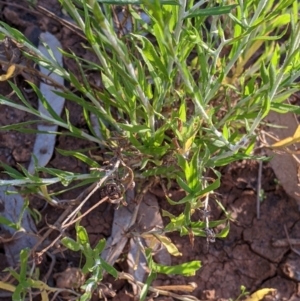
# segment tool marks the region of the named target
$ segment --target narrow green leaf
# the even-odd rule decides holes
[[[271,109],[282,114],[289,112],[292,112],[296,114],[300,114],[300,107],[298,106],[293,105],[285,103],[281,103],[273,102],[271,104]]]
[[[25,39],[24,35],[18,30],[9,26],[7,23],[0,21],[1,26],[3,26],[5,28],[12,38],[16,39],[19,43],[22,43]]]
[[[17,95],[19,98],[23,103],[33,114],[38,115],[39,115],[39,114],[38,110],[34,109],[30,103],[26,100],[23,94],[20,89],[19,89],[17,85],[16,85],[12,82],[8,81],[10,85],[13,90]]]
[[[227,141],[229,138],[229,132],[228,128],[226,124],[224,124],[222,132],[223,132],[223,136]]]
[[[227,237],[229,233],[230,228],[230,224],[228,223],[224,229],[223,229],[218,233],[217,233],[216,237],[223,238]]]
[[[102,259],[101,260],[101,264],[104,270],[106,271],[115,278],[119,277],[118,276],[118,272],[114,267],[110,265]]]
[[[105,3],[115,5],[136,5],[147,4],[147,1],[143,0],[97,0],[97,2],[101,3]],[[160,3],[164,5],[179,5],[178,1],[172,0],[160,0]],[[152,1],[153,0],[149,1],[151,3]]]
[[[184,204],[190,202],[194,202],[196,199],[194,194],[191,193],[189,194],[185,197],[180,200],[175,202],[176,201],[171,200],[167,195],[166,198],[167,200],[170,205],[175,205]]]
[[[131,133],[142,133],[151,132],[151,130],[148,126],[144,125],[140,125],[124,124],[118,123],[119,127],[123,129],[124,130],[129,131]]]
[[[105,239],[101,239],[97,244],[94,249],[95,254],[101,254],[101,253],[105,247],[106,241]]]
[[[83,1],[82,3],[84,10],[84,21],[85,29],[84,27],[85,34],[89,42],[89,43],[93,44],[97,43],[96,42],[93,31],[92,30],[91,25],[90,16],[86,1]]]
[[[261,117],[262,119],[267,116],[270,110],[271,106],[271,100],[267,95],[261,100],[263,100],[262,111],[262,117]]]
[[[105,16],[102,11],[102,9],[101,9],[99,4],[96,2],[102,3],[99,1],[95,1],[94,4],[93,11],[96,19],[101,26],[102,21],[103,23],[105,19]]]
[[[194,191],[188,186],[190,185],[186,185],[188,184],[184,182],[181,177],[177,176],[176,179],[179,186],[185,191],[190,194]]]
[[[217,179],[216,179],[210,184],[205,188],[196,192],[195,195],[196,198],[201,197],[199,196],[205,195],[205,194],[215,190],[220,187],[220,182],[221,174],[215,170],[216,171],[214,171],[217,176]]]
[[[203,9],[199,9],[195,11],[190,12],[186,17],[186,18],[190,18],[200,16],[211,16],[216,15],[229,14],[231,10],[238,6],[237,4],[232,4],[234,5],[228,5],[217,7],[207,8]]]
[[[4,216],[0,216],[0,224],[5,225],[14,229],[17,230],[19,229],[19,226],[15,223],[12,222],[5,217]]]
[[[201,262],[199,261],[190,261],[192,262],[188,262],[178,265],[170,266],[166,266],[159,264],[157,264],[153,262],[153,270],[158,273],[161,273],[169,275],[177,275],[190,276],[194,276],[197,270],[199,270],[201,266]]]
[[[54,111],[52,107],[44,96],[41,92],[39,88],[33,83],[29,82],[30,85],[35,92],[39,98],[39,99],[47,111],[55,120],[59,122],[64,123],[64,120]]]
[[[198,221],[196,222],[191,222],[190,225],[193,231],[195,231],[201,229],[201,230],[205,228],[206,226],[206,222],[202,221]],[[228,220],[226,219],[220,219],[222,220],[211,221],[210,220],[208,224],[209,228],[214,228],[220,225],[222,225],[228,222]]]
[[[168,73],[166,68],[166,64],[163,60],[162,62],[163,57],[158,55],[157,51],[152,43],[145,37],[138,35],[134,35],[133,33],[133,36],[142,42],[143,48],[141,49],[137,47],[137,48],[145,60],[145,61],[149,61],[153,67],[157,67],[155,69],[160,71],[161,75],[166,79],[168,78]]]
[[[189,166],[186,158],[183,156],[179,154],[177,154],[177,162],[180,167],[185,174],[188,172]]]
[[[151,271],[148,276],[144,286],[143,287],[140,293],[140,301],[144,301],[146,299],[149,288],[154,279],[158,276],[157,275],[155,272]]]
[[[191,191],[195,191],[195,190],[198,185],[200,180],[201,174],[199,174],[199,167],[198,169],[199,161],[199,151],[200,149],[198,148],[193,155],[192,159],[189,164],[189,171],[186,175],[187,182],[188,186],[193,190]]]
[[[24,300],[22,296],[21,295],[22,291],[23,293],[24,288],[20,285],[18,285],[15,289],[14,294],[13,292],[12,299],[13,301],[17,301]]]
[[[164,175],[164,176],[168,175],[169,178],[173,178],[175,175],[176,168],[175,166],[171,166],[167,167],[161,166],[163,167],[153,167],[150,169],[145,170],[142,174],[145,177],[151,176],[155,176]],[[150,155],[150,150],[149,153]],[[155,150],[154,148],[153,150]]]
[[[5,170],[5,174],[6,173],[12,177],[12,178],[16,179],[20,179],[24,178],[24,175],[17,170],[6,164],[2,162],[0,162],[0,166]]]
[[[168,232],[180,229],[180,228],[184,227],[185,217],[183,213],[178,216],[179,217],[171,218],[171,222],[165,227],[165,231]]]
[[[20,276],[19,280],[20,284],[24,285],[25,281],[26,282],[27,264],[30,252],[30,249],[28,248],[24,248],[26,249],[22,249],[20,253],[20,260],[21,266],[19,276]]]
[[[65,237],[61,239],[61,243],[67,248],[71,250],[76,252],[82,249],[81,245],[80,244],[80,243],[68,237]]]
[[[270,90],[274,90],[273,89],[276,79],[276,70],[275,66],[271,63],[270,62],[269,68],[269,72],[270,86]]]
[[[85,228],[79,225],[77,225],[76,228],[76,232],[77,242],[83,245],[89,244],[89,239],[88,234]]]
[[[264,85],[267,85],[268,84],[270,80],[269,79],[269,75],[266,67],[265,66],[264,62],[262,60],[260,68],[260,74],[261,78],[263,81]]]
[[[85,92],[85,88],[84,87],[79,81],[76,76],[71,73],[70,74],[70,80],[73,85],[80,91],[83,93]]]
[[[162,146],[150,146],[146,144],[144,147],[136,147],[145,155],[149,155],[153,157],[160,158],[166,154],[170,147],[170,145],[166,144]],[[165,168],[167,170],[174,170],[175,168],[175,166],[171,166],[167,167],[161,166],[163,167],[159,167],[159,169]],[[157,162],[161,162],[159,159],[158,161],[154,161]]]
[[[91,256],[90,252],[92,252],[91,248],[86,248],[83,250],[84,256],[85,254],[86,261],[83,267],[82,268],[82,272],[85,274],[89,272],[92,272],[94,268],[95,259]]]
[[[186,122],[186,109],[187,111],[186,105],[186,101],[184,100],[182,100],[179,108],[179,117],[181,121],[182,122]]]
[[[174,215],[167,211],[163,209],[162,210],[162,215],[163,217],[167,217],[171,219],[174,219],[176,217]]]
[[[65,156],[73,156],[91,167],[96,168],[100,168],[100,165],[95,161],[89,157],[87,155],[83,154],[83,150],[72,151],[68,150],[64,150],[56,148],[57,151],[61,154]]]

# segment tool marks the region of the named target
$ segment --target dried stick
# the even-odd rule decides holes
[[[158,297],[158,295],[169,296],[182,301],[200,301],[200,300],[193,296],[189,295],[178,295],[167,290],[170,288],[165,289],[157,288],[153,286],[149,286],[149,291],[155,293]],[[118,279],[124,279],[129,281],[130,282],[143,288],[145,284],[141,282],[135,280],[132,275],[122,272],[118,274]],[[179,289],[183,287],[183,291],[186,291],[191,292],[198,286],[194,284],[194,283],[183,286],[179,286]],[[172,288],[176,290],[176,287]]]
[[[272,246],[277,247],[285,247],[289,246],[289,242],[292,245],[300,245],[300,239],[294,239],[290,238],[289,241],[286,239],[277,239],[272,241]]]
[[[83,206],[95,191],[102,186],[102,185],[118,168],[120,163],[120,159],[117,159],[111,170],[107,171],[104,177],[100,181],[93,184],[84,191],[84,192],[80,194],[80,197],[86,197],[82,201],[75,210],[70,206],[66,209],[64,211],[51,228],[46,231],[44,235],[40,238],[38,243],[34,247],[32,251],[35,252],[37,248],[45,239],[49,237],[50,234],[54,229],[61,230],[61,232],[48,246],[38,253],[40,256],[47,251],[59,240],[63,233],[66,227],[66,224],[73,224],[69,222],[75,217]],[[76,201],[81,201],[79,198],[76,198]]]
[[[286,225],[284,225],[285,234],[286,234],[289,245],[291,250],[295,253],[300,256],[300,251],[297,250],[292,246],[289,236]]]
[[[81,219],[88,214],[97,207],[104,202],[108,200],[109,200],[108,196],[107,196],[103,198],[94,205],[81,215],[72,221],[66,224],[65,224],[61,227],[62,229],[66,228],[75,223],[79,220]]]
[[[118,158],[117,157],[116,161],[110,170],[106,171],[106,172],[105,176],[100,179],[99,181],[92,185],[92,188],[90,192],[86,197],[77,207],[65,220],[62,224],[62,228],[65,228],[65,225],[75,218],[75,217],[79,212],[87,201],[95,191],[99,189],[107,179],[113,175],[119,167],[121,162],[122,161]]]
[[[258,177],[257,188],[256,206],[257,216],[258,221],[260,218],[260,205],[261,187],[262,171],[262,161],[259,161]]]

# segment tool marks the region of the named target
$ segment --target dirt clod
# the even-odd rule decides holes
[[[69,289],[78,288],[84,284],[85,280],[85,276],[79,268],[75,268],[69,267],[64,271],[60,273],[57,273],[53,274],[53,277],[56,281],[56,286],[59,288],[64,288]]]

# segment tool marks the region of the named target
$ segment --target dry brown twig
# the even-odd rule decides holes
[[[13,77],[15,77],[20,74],[24,74],[23,73],[32,75],[44,80],[44,83],[52,86],[55,88],[61,89],[63,91],[67,91],[67,89],[63,86],[58,83],[50,77],[46,75],[34,68],[29,67],[25,65],[19,64],[14,64],[16,69],[14,73]],[[0,59],[0,64],[7,66],[11,66],[11,63],[7,61],[1,60]]]
[[[80,27],[79,27],[75,24],[68,21],[59,17],[47,9],[40,5],[38,5],[34,8],[42,15],[45,15],[50,18],[58,22],[67,28],[71,31],[79,36],[85,40],[87,40],[87,39]]]
[[[109,200],[109,198],[107,196],[103,198],[94,205],[81,215],[76,218],[70,222],[62,225],[61,229],[64,229],[70,226],[80,220],[85,216],[87,215],[97,207],[104,202]]]
[[[199,299],[193,296],[189,295],[179,295],[172,292],[170,292],[170,290],[174,290],[186,292],[190,292],[194,291],[197,287],[198,286],[194,283],[190,283],[190,284],[179,286],[163,286],[159,287],[151,286],[149,288],[149,292],[155,293],[156,296],[162,295],[163,296],[167,296],[183,301],[200,301]],[[124,279],[138,286],[142,289],[143,288],[145,284],[141,282],[135,280],[132,275],[131,275],[127,273],[121,272],[119,273],[118,274],[118,279]]]
[[[37,251],[37,247],[49,237],[50,233],[54,230],[60,231],[59,235],[46,247],[36,254],[39,256],[41,256],[57,243],[57,242],[62,236],[65,230],[69,227],[88,214],[98,206],[105,201],[109,201],[109,197],[107,195],[89,209],[82,215],[76,217],[84,205],[90,198],[99,188],[103,187],[104,183],[117,171],[121,164],[124,166],[123,161],[118,157],[114,157],[111,161],[111,165],[105,170],[105,174],[99,181],[94,183],[84,191],[75,199],[69,201],[64,201],[64,203],[69,205],[64,211],[55,223],[46,232],[39,240],[39,243],[33,248],[33,252]],[[127,186],[124,188],[127,189],[132,185],[133,179],[133,173],[130,168],[127,168],[128,172],[130,170],[130,174],[129,179],[130,180],[126,179]],[[77,205],[76,209],[73,208],[73,205]]]
[[[300,245],[300,239],[294,239],[290,238],[289,241],[285,238],[286,239],[277,239],[272,241],[272,246],[277,247],[285,247],[289,246],[289,242],[292,245]]]
[[[109,170],[106,170],[106,174],[97,182],[92,185],[91,184],[92,189],[89,188],[90,192],[88,194],[85,198],[70,215],[66,218],[62,224],[62,230],[66,225],[70,225],[75,222],[69,223],[74,220],[76,215],[77,215],[84,205],[88,200],[99,188],[103,186],[103,185],[118,169],[121,163],[121,162],[120,158],[115,158],[115,161]]]
[[[25,7],[21,5],[14,3],[9,3],[5,1],[0,1],[0,3],[2,3],[6,5],[7,6],[15,7],[23,10],[35,15],[40,15],[45,16],[54,20],[58,22],[62,25],[69,29],[71,31],[79,36],[85,40],[86,40],[86,38],[82,30],[77,25],[66,20],[62,18],[61,18],[44,7],[40,5],[38,5],[34,6],[34,9],[33,9],[29,7]]]
[[[262,172],[262,161],[260,161],[258,162],[259,166],[258,173],[257,186],[257,190],[256,195],[257,193],[256,200],[257,217],[257,219],[260,219],[260,213],[261,191]]]
[[[295,253],[300,256],[300,251],[297,250],[292,246],[289,236],[286,225],[284,225],[284,228],[287,239],[288,242],[291,250]]]

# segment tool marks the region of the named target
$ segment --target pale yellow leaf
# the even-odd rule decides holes
[[[276,292],[276,289],[268,288],[264,288],[255,292],[248,297],[247,297],[245,301],[262,301],[265,296],[268,295],[272,294]]]
[[[54,288],[49,286],[45,283],[43,281],[30,279],[30,285],[35,288],[40,289],[38,290],[43,291],[56,292],[57,290],[57,288]]]
[[[191,147],[194,141],[194,139],[195,135],[191,136],[193,137],[188,138],[184,144],[184,153],[185,153],[190,150]]]
[[[16,67],[15,65],[12,65],[8,67],[7,72],[7,73],[0,76],[0,81],[5,81],[12,77],[14,74]]]
[[[42,292],[41,290],[41,295],[42,301],[49,301],[49,299],[47,291],[43,290]]]
[[[147,240],[149,243],[149,248],[154,249],[155,249],[155,248],[159,242],[159,241],[155,236],[151,235],[147,235],[142,237],[147,238]]]
[[[288,137],[277,142],[271,145],[271,148],[281,148],[286,147],[290,145],[295,143],[300,142],[300,126],[299,124],[293,136],[292,137]]]
[[[8,283],[7,283],[0,281],[0,289],[6,290],[7,291],[14,292],[16,287]]]
[[[174,256],[182,256],[182,253],[179,252],[177,248],[171,241],[169,238],[163,235],[152,234],[166,247],[166,248],[169,253]]]

